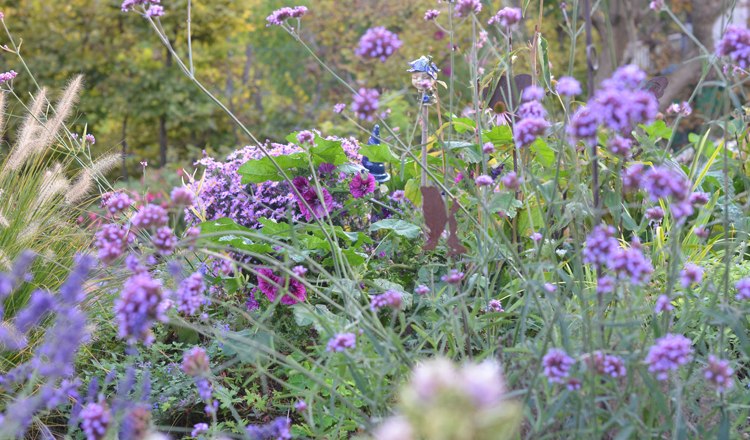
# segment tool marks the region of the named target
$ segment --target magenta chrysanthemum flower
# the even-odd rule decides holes
[[[750,30],[735,25],[728,26],[724,35],[715,48],[718,56],[728,56],[736,65],[743,69],[750,67]]]
[[[131,236],[127,227],[117,224],[107,224],[102,226],[100,230],[96,233],[95,240],[95,245],[98,250],[98,256],[101,261],[106,264],[110,264],[124,254],[128,244],[133,241],[133,237]]]
[[[565,96],[572,97],[582,93],[582,89],[580,83],[575,78],[567,76],[562,76],[557,81],[556,90],[558,94]]]
[[[599,267],[606,265],[610,261],[614,254],[618,252],[619,246],[618,240],[614,238],[615,230],[612,226],[599,225],[588,235],[583,252],[583,262],[589,264]]]
[[[685,288],[687,288],[694,284],[698,284],[702,281],[704,272],[703,268],[695,264],[691,263],[686,263],[683,269],[680,273],[680,279],[681,285]]]
[[[326,351],[331,352],[342,352],[356,347],[356,335],[353,333],[338,333],[327,342]]]
[[[81,422],[81,428],[86,436],[86,440],[100,440],[104,439],[112,420],[112,415],[105,403],[94,403],[92,402],[83,407],[79,415]]]
[[[734,384],[732,377],[735,371],[730,366],[728,360],[723,360],[718,358],[713,355],[709,355],[708,362],[704,370],[704,378],[716,388],[718,392],[724,392],[732,388]]]
[[[401,293],[395,290],[388,290],[381,295],[376,295],[371,298],[370,309],[375,312],[383,308],[399,309],[401,307],[403,298]]]
[[[494,182],[491,176],[485,175],[481,175],[475,178],[475,184],[478,186],[482,187],[487,186],[491,186]]]
[[[355,54],[364,58],[378,59],[383,63],[400,48],[403,44],[396,34],[386,29],[385,27],[379,26],[367,30],[360,40],[357,48]]]
[[[564,379],[568,377],[571,368],[575,362],[574,359],[567,355],[567,353],[560,349],[554,348],[549,350],[542,360],[542,364],[544,369],[544,374],[550,383],[563,383]]]
[[[288,279],[288,283],[285,279],[277,275],[269,268],[261,268],[257,270],[258,289],[267,297],[269,301],[275,301],[280,289],[287,289],[287,293],[282,296],[280,303],[286,305],[292,305],[306,300],[306,288],[299,280],[292,278]]]
[[[418,295],[425,295],[429,293],[430,293],[430,289],[428,286],[421,284],[416,287],[414,292]]]
[[[369,173],[356,173],[353,177],[349,185],[350,192],[355,199],[364,197],[366,195],[374,192],[376,187],[376,181],[373,175]]]
[[[658,314],[669,311],[673,310],[674,308],[669,297],[666,295],[660,295],[657,299],[655,303],[654,312]]]
[[[494,312],[498,313],[503,312],[505,311],[500,300],[494,299],[493,299],[488,302],[486,309],[489,312]]]
[[[434,20],[439,16],[440,12],[440,11],[435,9],[432,9],[425,11],[424,18],[425,21],[429,21]]]
[[[303,6],[297,6],[295,7],[285,7],[278,9],[274,11],[266,18],[268,25],[272,25],[279,26],[283,25],[285,21],[292,18],[296,18],[298,19],[305,15],[308,11],[307,7]]]
[[[189,376],[194,377],[206,377],[210,372],[210,360],[204,348],[197,346],[195,346],[185,352],[183,356],[183,360],[181,366],[183,372]]]
[[[146,271],[135,274],[125,281],[119,299],[115,301],[114,310],[119,329],[119,336],[131,340],[139,340],[149,345],[153,339],[151,328],[154,321],[166,321],[165,313],[166,304],[163,297],[162,282],[153,279]]]
[[[456,269],[451,269],[448,274],[442,276],[441,279],[444,282],[450,284],[459,284],[464,277],[464,273]]]
[[[131,223],[135,229],[146,229],[162,227],[167,225],[168,221],[168,215],[166,210],[160,206],[152,204],[145,205],[132,217]]]
[[[611,377],[616,378],[625,376],[627,371],[623,360],[616,356],[606,354],[600,351],[596,351],[590,356],[588,361],[590,366],[597,374],[610,376]]]
[[[194,315],[205,302],[205,298],[204,294],[206,289],[206,285],[204,281],[203,276],[200,272],[195,272],[180,282],[180,284],[176,292],[178,311],[190,315]]]
[[[478,15],[482,9],[482,5],[480,0],[457,0],[456,4],[454,8],[455,12],[458,17],[465,17],[473,13]]]
[[[359,119],[369,121],[373,121],[376,117],[377,111],[379,107],[379,93],[377,90],[373,89],[360,88],[353,96],[351,107],[352,110]]]
[[[152,236],[152,242],[160,255],[171,255],[177,244],[177,238],[171,228],[164,226],[157,229],[155,233]]]
[[[738,300],[750,300],[750,278],[743,278],[736,283],[735,286],[737,293],[734,297]]]
[[[666,334],[665,336],[656,340],[654,345],[650,349],[645,361],[649,365],[648,370],[653,373],[655,373],[658,380],[667,380],[670,371],[676,371],[680,366],[689,362],[692,358],[693,349],[691,340],[682,335]]]
[[[522,18],[522,12],[520,8],[505,7],[497,12],[488,22],[489,25],[496,23],[504,27],[510,27],[516,25]]]
[[[188,207],[192,206],[195,202],[195,196],[192,190],[188,188],[183,186],[179,186],[172,189],[170,196],[173,205],[180,207]]]
[[[101,196],[101,206],[107,210],[112,215],[122,212],[133,205],[133,200],[129,196],[129,195],[123,192],[109,192],[111,193],[106,193]]]
[[[567,130],[569,136],[576,141],[582,141],[588,144],[592,144],[596,141],[597,131],[600,124],[597,116],[591,108],[587,107],[581,107],[573,116]]]

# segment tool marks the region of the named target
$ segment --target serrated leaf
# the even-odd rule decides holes
[[[494,126],[491,130],[483,132],[482,137],[482,142],[492,142],[496,146],[500,146],[513,143],[513,137],[512,132],[509,126],[506,125]]]
[[[247,161],[238,169],[238,173],[242,176],[242,184],[255,183],[262,183],[268,181],[280,181],[284,180],[283,176],[273,163],[270,157],[264,157],[260,159]],[[308,169],[308,164],[304,153],[293,153],[295,154],[278,156],[274,157],[274,161],[278,164],[281,169],[285,171]]]
[[[373,162],[377,162],[398,163],[400,160],[391,150],[388,145],[381,144],[379,145],[365,145],[360,148],[359,153],[364,156],[367,156],[369,160]]]
[[[335,165],[342,165],[348,161],[346,154],[343,149],[341,141],[337,140],[328,140],[316,135],[315,140],[315,145],[310,150],[314,165],[317,166],[323,163],[327,163]]]

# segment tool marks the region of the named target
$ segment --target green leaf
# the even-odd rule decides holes
[[[459,150],[464,161],[471,163],[480,163],[484,160],[483,155],[478,145],[467,142],[459,141],[449,141],[445,143],[445,147],[449,150]]]
[[[492,197],[489,203],[489,210],[493,212],[501,211],[506,214],[507,217],[511,219],[515,217],[518,209],[522,207],[523,203],[515,198],[515,193],[495,193]]]
[[[538,138],[530,147],[531,151],[533,151],[536,155],[536,159],[545,167],[552,167],[555,162],[555,152],[542,138]]]
[[[315,146],[310,149],[312,155],[313,163],[317,166],[323,163],[327,163],[335,165],[342,165],[348,161],[347,157],[342,147],[341,141],[337,140],[327,140],[316,135],[315,142]]]
[[[646,126],[642,126],[649,137],[653,141],[660,139],[670,139],[672,135],[672,129],[667,126],[663,120],[658,120],[653,123]]]
[[[420,178],[412,178],[406,182],[404,189],[405,193],[405,197],[410,200],[413,204],[417,206],[421,206],[422,201],[422,197],[420,189]]]
[[[293,226],[287,223],[279,223],[273,220],[266,218],[261,218],[257,221],[264,226],[258,231],[264,235],[282,237],[290,237],[293,231]]]
[[[391,150],[388,145],[382,144],[378,145],[365,145],[360,148],[359,153],[364,156],[367,156],[370,161],[377,162],[398,163],[400,160]]]
[[[242,184],[253,183],[262,183],[268,181],[280,181],[284,180],[283,176],[274,165],[270,157],[263,157],[263,158],[246,162],[239,168],[238,172],[242,177]],[[304,153],[295,153],[290,155],[285,155],[274,157],[274,159],[281,169],[286,172],[295,169],[299,170],[308,169],[308,164]]]
[[[219,219],[202,223],[197,226],[201,229],[202,238],[223,246],[254,253],[269,253],[273,251],[270,245],[262,243],[254,243],[250,237],[241,235],[244,233],[255,233],[257,232],[238,224],[234,220],[227,218]]]
[[[346,249],[341,251],[342,255],[346,258],[350,265],[355,266],[359,266],[363,264],[366,260],[366,255],[355,251],[354,249]]]
[[[482,142],[492,142],[495,146],[499,146],[513,143],[513,137],[512,132],[509,126],[505,125],[496,126],[489,130],[484,132],[482,136]]]
[[[456,132],[460,134],[463,134],[467,132],[475,130],[475,121],[472,119],[463,117],[461,118],[454,118],[451,122]]]
[[[406,221],[397,219],[384,219],[370,225],[370,231],[372,232],[384,229],[391,230],[397,235],[407,238],[414,239],[418,238],[422,232],[418,226]]]

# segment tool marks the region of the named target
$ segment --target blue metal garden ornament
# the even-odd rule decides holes
[[[390,178],[389,174],[385,172],[385,163],[379,162],[371,162],[368,157],[364,156],[362,158],[362,165],[374,177],[377,182],[382,183],[388,181]],[[367,145],[380,145],[380,127],[376,124],[368,141]]]
[[[436,80],[439,70],[435,63],[433,62],[431,57],[426,56],[422,56],[414,61],[409,62],[410,68],[406,71],[413,73],[423,73],[428,75],[434,80]]]

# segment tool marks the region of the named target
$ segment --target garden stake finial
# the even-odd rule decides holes
[[[436,65],[432,62],[431,57],[423,56],[411,62],[408,71],[412,73],[412,84],[420,93],[420,100],[422,125],[421,148],[422,174],[421,172],[421,186],[427,185],[427,153],[429,104],[433,103],[433,97],[431,93],[437,79],[437,74],[439,70]]]
[[[363,156],[361,161],[362,165],[375,179],[379,183],[387,182],[390,178],[389,174],[385,170],[385,163],[381,162],[371,162],[367,156]],[[376,124],[368,141],[367,145],[380,145],[380,126]]]

